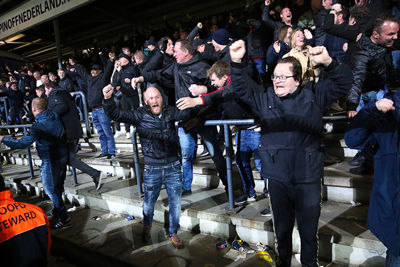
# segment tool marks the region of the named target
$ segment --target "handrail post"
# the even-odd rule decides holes
[[[29,166],[30,174],[31,179],[33,179],[34,175],[33,166],[31,153],[30,149],[30,145],[27,149],[28,161]],[[23,127],[24,131],[24,135],[27,135],[27,131],[26,127]]]
[[[229,209],[232,210],[235,208],[234,203],[233,195],[232,174],[232,167],[230,154],[231,146],[231,142],[230,137],[231,139],[231,134],[229,124],[223,124],[224,128],[224,135],[226,151],[226,163],[227,175],[228,191],[229,205]]]
[[[8,115],[8,111],[9,113],[8,108],[7,101],[7,97],[1,97],[0,100],[2,100],[4,104],[5,111],[6,121],[7,126],[9,122]]]
[[[137,189],[139,197],[141,197],[143,192],[142,189],[140,172],[140,168],[138,151],[137,140],[137,132],[136,127],[133,127],[132,139],[133,149],[133,153],[135,170],[135,174],[137,182],[137,186],[139,188]]]
[[[78,184],[77,180],[76,169],[75,167],[71,167],[71,171],[72,177],[73,175],[74,186],[77,186]]]
[[[87,137],[90,138],[91,136],[91,130],[89,122],[88,112],[88,108],[86,100],[86,97],[82,91],[78,91],[74,93],[77,94],[78,94],[82,97],[83,109],[85,122],[86,130]]]

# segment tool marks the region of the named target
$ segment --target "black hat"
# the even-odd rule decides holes
[[[230,40],[229,39],[229,33],[224,29],[219,29],[213,33],[212,38],[215,42],[221,45],[228,45]]]
[[[192,44],[193,44],[194,49],[195,49],[199,48],[197,47],[206,43],[205,42],[203,39],[198,38],[198,39],[193,40]]]
[[[127,59],[129,61],[132,59],[127,55],[125,53],[121,53],[118,55],[118,59],[123,58]]]
[[[102,70],[101,66],[97,64],[94,64],[91,68],[91,70]]]
[[[144,47],[146,48],[150,45],[156,46],[157,45],[155,41],[153,40],[147,40],[146,42],[145,40]]]

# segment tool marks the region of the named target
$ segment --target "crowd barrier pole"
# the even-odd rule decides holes
[[[25,124],[27,125],[14,125],[0,126],[0,129],[10,129],[19,128],[23,128],[24,134],[25,136],[27,133],[27,128],[29,128],[33,125],[29,124]],[[30,148],[30,145],[27,149],[28,161],[30,173],[31,180],[34,176],[34,175],[32,159]]]
[[[231,156],[229,152],[231,142],[230,125],[253,125],[254,123],[254,119],[249,119],[245,120],[208,120],[205,122],[205,126],[210,126],[223,125],[224,129],[224,135],[226,151],[227,178],[228,187],[229,203],[229,210],[233,211],[235,207],[234,202],[233,190],[232,177],[232,167]]]
[[[7,101],[7,97],[1,97],[0,100],[2,100],[4,103],[5,112],[6,120],[6,124],[10,123],[9,122],[9,117],[8,119],[9,111]]]
[[[77,91],[73,93],[82,97],[83,108],[85,124],[86,128],[86,133],[88,138],[92,137],[91,136],[91,130],[89,122],[88,109],[87,103],[86,101],[86,97],[82,91]]]
[[[227,178],[229,201],[229,210],[233,211],[235,208],[233,194],[232,171],[232,161],[231,156],[229,151],[232,149],[230,125],[254,125],[255,122],[254,119],[234,120],[209,120],[205,121],[204,126],[213,126],[222,125],[224,128],[224,136],[226,152]],[[133,153],[134,157],[135,173],[137,181],[138,189],[138,193],[140,197],[142,194],[140,171],[139,159],[138,152],[136,137],[137,132],[135,126],[132,135]],[[348,119],[344,116],[329,116],[323,117],[323,122],[329,122],[343,120]]]
[[[133,149],[134,162],[135,170],[135,174],[137,182],[137,184],[138,190],[137,188],[138,196],[141,197],[142,195],[142,189],[140,169],[139,158],[138,152],[137,137],[137,131],[136,127],[133,127],[133,130],[131,138],[132,139]]]

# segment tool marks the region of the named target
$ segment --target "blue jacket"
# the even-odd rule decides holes
[[[394,97],[396,111],[390,111],[385,114],[377,110],[375,103],[369,104],[357,114],[357,116],[352,120],[348,130],[345,135],[346,144],[351,148],[355,147],[363,143],[368,137],[372,136],[379,144],[378,150],[374,157],[374,179],[371,193],[367,224],[369,228],[390,251],[395,255],[400,255],[400,159],[399,155],[400,149],[399,145],[400,115],[400,91],[398,91]]]
[[[2,142],[11,148],[16,149],[21,149],[29,147],[32,143],[36,141],[36,146],[39,156],[43,160],[58,159],[62,157],[65,157],[67,153],[65,145],[64,136],[64,129],[62,124],[57,114],[54,112],[47,110],[40,112],[36,117],[36,121],[31,128],[30,135],[22,137],[21,139],[15,139],[8,137],[3,138]]]

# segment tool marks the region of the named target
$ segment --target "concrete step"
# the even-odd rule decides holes
[[[233,211],[228,210],[227,198],[223,189],[209,189],[193,185],[193,194],[182,197],[182,211],[180,221],[181,229],[188,231],[197,231],[201,233],[224,239],[237,237],[252,245],[258,242],[274,246],[273,223],[271,217],[261,217],[259,212],[269,206],[268,199],[261,195],[257,201]],[[366,218],[368,209],[366,205],[355,207],[349,204],[328,201],[322,203],[322,208],[319,226],[319,258],[324,261],[361,266],[384,266],[384,259],[386,249],[366,227]],[[90,178],[83,173],[82,183],[78,186],[73,185],[71,176],[67,176],[65,187],[65,197],[68,203],[105,211],[114,214],[128,214],[138,218],[142,218],[142,198],[137,193],[137,187],[134,183],[134,179],[126,179],[122,180],[115,177],[107,177],[102,188],[98,191],[94,190],[94,186]],[[154,221],[164,224],[168,221],[168,200],[164,188],[155,206]],[[293,250],[298,253],[300,249],[300,239],[296,227],[293,236]],[[35,179],[20,181],[26,186],[41,188],[40,179]],[[6,182],[11,185],[18,182],[9,174],[6,177]],[[12,173],[8,165],[4,166],[6,173]],[[26,172],[27,166],[21,166],[21,172]],[[34,193],[40,190],[29,190]]]
[[[347,203],[356,203],[354,202],[368,203],[369,199],[370,190],[372,186],[372,176],[366,176],[354,175],[349,173],[350,166],[346,162],[342,162],[325,167],[325,174],[323,182],[323,198],[326,200]],[[124,152],[118,153],[116,159],[108,160],[104,158],[98,159],[94,157],[99,153],[84,150],[79,152],[79,157],[85,162],[91,166],[102,171],[111,173],[117,177],[132,178],[136,178],[132,152]],[[224,188],[218,177],[214,165],[209,157],[197,158],[194,167],[193,185],[208,188]],[[21,165],[28,165],[26,150],[8,150],[3,152],[8,161],[14,164]],[[264,180],[261,178],[259,173],[253,168],[253,174],[255,182],[255,189],[258,194],[262,194],[265,186]],[[234,188],[239,190],[242,186],[240,176],[236,167],[232,166],[232,171]],[[40,167],[41,161],[36,152],[32,152],[33,164]],[[140,173],[142,173],[143,167],[143,160],[140,154]]]

